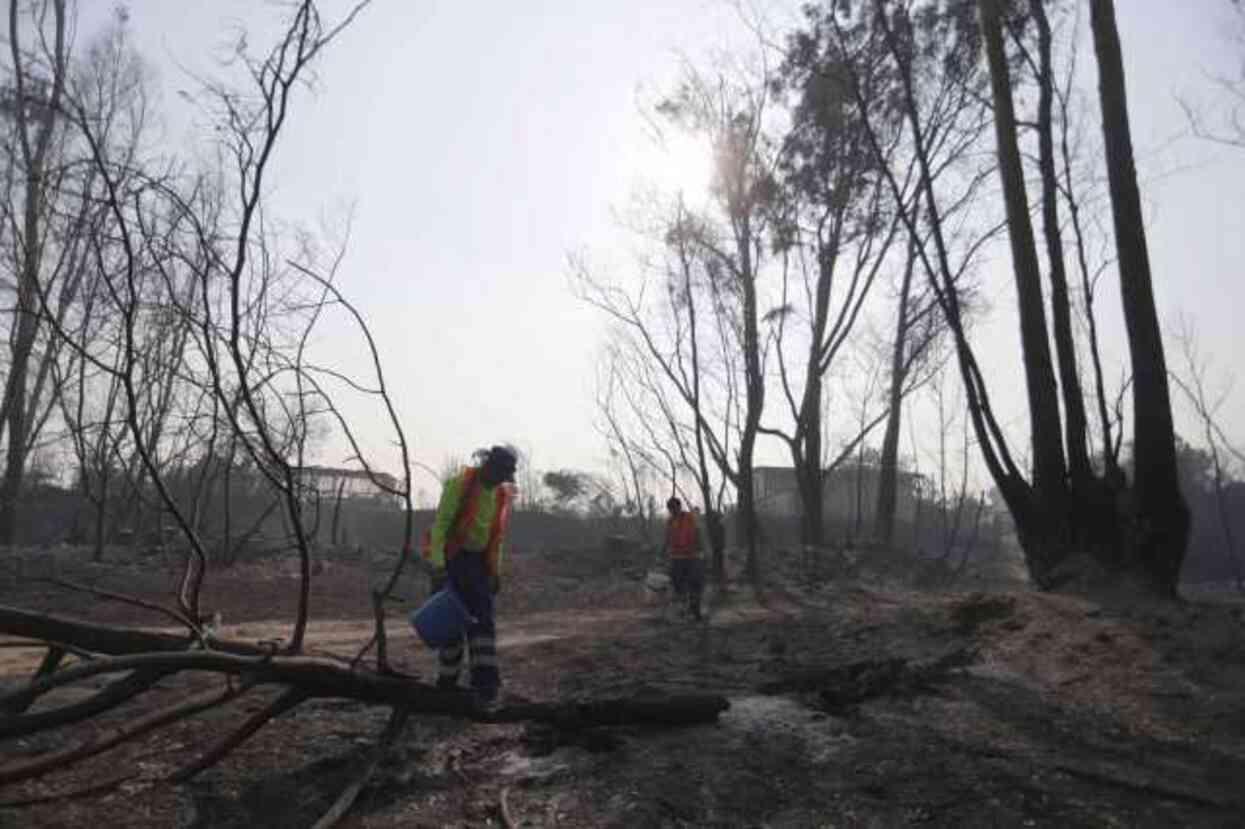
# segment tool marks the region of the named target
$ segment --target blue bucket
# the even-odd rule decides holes
[[[441,648],[459,641],[463,636],[467,627],[474,619],[463,601],[452,588],[447,585],[428,599],[419,609],[412,611],[409,617],[410,622],[423,641],[431,648]]]

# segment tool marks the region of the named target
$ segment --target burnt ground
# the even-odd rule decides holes
[[[569,735],[534,726],[469,724],[447,719],[415,717],[341,826],[565,826],[1240,826],[1245,812],[1245,604],[1234,600],[1128,605],[1025,592],[914,592],[856,582],[830,583],[815,589],[771,589],[759,600],[742,588],[717,599],[708,624],[696,626],[647,603],[635,581],[585,572],[567,578],[547,561],[521,563],[500,601],[501,653],[508,691],[535,699],[662,690],[720,692],[733,703],[717,725],[672,730],[612,729]],[[218,766],[181,787],[157,782],[273,697],[258,693],[48,778],[0,790],[4,804],[53,797],[52,802],[0,806],[0,827],[305,827],[325,811],[385,723],[386,711],[334,700],[308,702],[272,723]],[[221,612],[225,636],[278,639],[288,627],[290,568],[268,564],[240,566],[209,581],[204,606]],[[317,580],[310,650],[349,656],[368,635],[365,564],[333,560]],[[68,592],[28,578],[0,585],[0,602],[100,621],[160,625],[141,610]],[[0,762],[83,740],[130,716],[171,702],[207,680],[184,676],[97,722],[0,744]],[[152,561],[87,564],[68,554],[63,577],[152,596],[167,595],[173,577]],[[395,662],[400,669],[428,674],[434,661],[402,625],[402,603],[392,613]],[[38,661],[38,650],[0,648],[0,676],[9,685]],[[890,683],[886,665],[929,665],[952,653],[948,669]],[[69,798],[63,795],[113,781],[120,774],[134,775],[116,789]],[[863,690],[853,697],[826,685],[847,675]]]

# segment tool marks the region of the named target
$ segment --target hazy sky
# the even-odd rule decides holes
[[[376,0],[319,64],[317,91],[300,96],[281,145],[272,202],[285,217],[309,221],[354,205],[353,235],[340,282],[372,323],[417,458],[436,467],[446,457],[500,439],[532,448],[537,467],[596,467],[604,452],[592,427],[594,368],[604,322],[568,291],[566,253],[576,249],[607,250],[620,244],[612,209],[623,205],[642,176],[679,184],[697,175],[689,158],[662,161],[647,139],[638,104],[668,84],[680,54],[717,46],[732,32],[732,13],[714,0],[660,0],[462,3],[448,0]],[[1150,242],[1161,315],[1166,323],[1183,310],[1192,319],[1221,377],[1244,351],[1245,151],[1222,150],[1190,139],[1176,95],[1215,101],[1206,72],[1232,72],[1240,64],[1224,34],[1228,0],[1118,0],[1135,140],[1150,210]],[[202,71],[240,23],[251,29],[250,42],[258,49],[275,10],[254,0],[130,0],[132,26],[139,48],[157,68],[174,139],[185,67]],[[1001,321],[982,329],[992,353],[1010,353],[1010,293],[995,298]],[[992,378],[1007,409],[1019,412],[1017,362]],[[98,24],[109,6],[102,0],[82,0],[81,39]],[[1242,439],[1239,391],[1225,409],[1237,439]],[[761,460],[783,461],[779,447],[763,446]],[[1005,276],[1010,262],[991,263],[990,272]],[[1106,337],[1116,337],[1119,323],[1108,319]],[[1092,59],[1084,56],[1089,79],[1097,81]],[[1118,318],[1113,294],[1101,301]],[[348,4],[324,2],[329,14]]]

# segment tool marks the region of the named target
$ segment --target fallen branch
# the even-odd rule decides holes
[[[409,710],[404,708],[395,708],[391,713],[390,719],[373,749],[371,757],[367,763],[357,771],[351,781],[341,793],[330,809],[313,825],[312,829],[331,829],[345,816],[353,805],[363,787],[374,773],[380,762],[403,730],[409,717]]]
[[[175,772],[171,779],[181,783],[215,764],[275,718],[310,698],[339,698],[394,708],[394,733],[410,714],[445,716],[485,723],[541,722],[568,732],[622,725],[673,727],[714,722],[730,705],[724,697],[704,694],[659,695],[541,702],[513,702],[494,709],[480,706],[472,694],[436,688],[395,674],[365,671],[342,660],[283,653],[243,643],[223,643],[234,651],[194,648],[192,639],[147,631],[88,624],[0,606],[0,632],[30,637],[52,637],[69,642],[65,648],[84,648],[104,655],[34,678],[28,685],[0,697],[0,710],[24,709],[56,689],[101,676],[124,674],[101,690],[73,704],[29,714],[0,716],[0,737],[32,733],[83,720],[130,701],[165,678],[184,672],[205,672],[239,679],[246,688],[261,685],[283,686],[284,692],[196,761]],[[30,779],[102,752],[166,724],[223,703],[237,694],[212,693],[191,698],[173,707],[126,722],[104,738],[0,769],[0,780]],[[342,795],[352,802],[358,791]]]
[[[87,585],[82,585],[59,577],[46,579],[49,583],[72,591],[85,593],[99,598],[124,604],[146,610],[167,617],[175,623],[193,630],[195,626],[178,611],[135,597]]]
[[[5,801],[0,801],[0,808],[19,808],[50,803],[59,803],[72,799],[76,799],[94,796],[114,789],[138,776],[133,773],[127,773],[110,779],[102,783],[89,785],[83,788],[29,798]]]
[[[119,626],[88,623],[49,614],[36,613],[5,605],[0,605],[0,633],[64,645],[96,653],[113,655],[156,652],[183,651],[198,643],[193,636],[162,633]],[[257,655],[267,653],[264,648],[249,643],[211,638],[209,642],[212,649],[228,653]]]
[[[248,684],[198,694],[107,731],[91,740],[61,750],[43,754],[32,759],[0,766],[0,786],[34,778],[95,756],[171,723],[190,717],[236,698],[250,689]]]
[[[31,714],[0,716],[0,739],[6,739],[52,729],[88,719],[123,704],[153,686],[170,672],[158,669],[139,669],[110,684],[92,696],[72,704]],[[28,688],[3,698],[0,704],[0,710],[12,708],[27,709],[43,692],[32,692],[47,682],[47,678],[32,683]]]
[[[183,783],[215,764],[261,729],[266,723],[297,706],[307,699],[307,694],[296,688],[291,688],[271,703],[253,714],[240,727],[195,761],[185,766],[170,776],[170,782]]]
[[[248,657],[210,651],[192,651],[177,653],[150,653],[112,657],[74,666],[32,684],[18,693],[40,695],[60,686],[105,673],[151,670],[168,674],[184,671],[205,671],[245,677],[257,684],[283,684],[297,689],[307,697],[337,697],[378,704],[408,707],[415,713],[452,716],[483,722],[543,721],[566,728],[634,724],[675,726],[712,722],[730,706],[723,696],[699,694],[662,696],[658,695],[578,701],[513,703],[492,710],[481,708],[470,694],[459,691],[440,690],[416,681],[352,670],[341,662],[312,657],[290,656]],[[16,694],[0,697],[1,706]]]
[[[66,655],[66,649],[56,644],[48,644],[47,649],[41,662],[32,677],[32,682],[51,674],[58,668]],[[12,715],[21,715],[30,707],[30,701],[23,704],[20,700],[0,708],[0,713]]]

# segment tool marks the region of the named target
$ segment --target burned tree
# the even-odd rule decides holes
[[[822,410],[826,378],[853,332],[901,227],[883,179],[875,174],[875,163],[838,64],[843,59],[830,42],[796,37],[781,70],[782,83],[794,92],[793,127],[785,139],[782,159],[784,220],[778,235],[783,261],[782,304],[767,316],[774,321],[776,358],[792,430],[769,428],[763,431],[784,441],[791,455],[802,507],[801,543],[814,548],[823,545],[823,493],[827,473],[858,446],[886,415],[861,424],[861,429],[835,462],[826,465],[822,443],[825,417]],[[800,340],[805,346],[802,368],[788,366],[789,328],[798,319],[808,325]],[[857,70],[875,95],[882,83],[868,65]],[[801,275],[795,291],[791,290],[790,272],[794,268]],[[897,141],[887,139],[885,152],[893,152]]]
[[[919,258],[950,327],[974,430],[986,465],[1015,520],[1031,574],[1038,583],[1048,589],[1092,578],[1091,570],[1135,576],[1142,589],[1172,595],[1187,534],[1187,516],[1167,460],[1172,437],[1165,376],[1155,377],[1155,366],[1162,367],[1162,349],[1152,322],[1154,313],[1123,101],[1123,79],[1110,4],[1095,4],[1093,19],[1098,47],[1108,160],[1134,373],[1145,373],[1144,390],[1134,391],[1136,425],[1148,436],[1144,478],[1127,491],[1106,479],[1090,478],[1085,491],[1073,493],[1067,457],[1080,467],[1085,431],[1077,425],[1066,436],[1078,446],[1065,447],[1042,298],[1041,277],[1029,214],[1012,101],[1011,63],[1004,38],[1006,7],[997,1],[906,9],[878,0],[854,22],[830,14],[827,19],[841,33],[849,24],[869,32],[870,42],[883,42],[900,74],[903,104],[916,151],[921,185],[929,215],[934,257],[918,246]],[[1033,477],[1030,481],[1017,465],[989,399],[984,378],[964,328],[961,302],[949,263],[939,201],[934,190],[929,150],[920,126],[924,98],[913,70],[914,42],[922,33],[933,33],[959,50],[944,63],[944,70],[967,77],[979,71],[978,49],[985,46],[995,108],[996,139],[1015,266],[1033,442]],[[1039,141],[1046,196],[1052,197],[1052,141]],[[1043,114],[1051,104],[1049,61],[1038,62],[1044,92],[1038,99]],[[1066,329],[1057,333],[1057,350],[1075,375]],[[1084,405],[1073,388],[1064,388],[1063,405]],[[859,83],[854,84],[857,105],[866,113],[870,105]],[[884,169],[893,192],[903,192],[894,170]],[[1023,39],[1022,21],[1007,21],[1014,39]],[[1057,328],[1064,328],[1071,314],[1063,307],[1057,309]],[[1130,504],[1123,522],[1118,519],[1117,501]],[[1067,303],[1067,289],[1053,291],[1056,303]],[[870,138],[879,157],[883,154],[875,129]],[[904,217],[910,235],[917,233],[913,216]],[[1048,224],[1048,244],[1059,241]],[[1039,30],[1039,50],[1047,44]]]
[[[778,149],[767,131],[768,110],[771,104],[768,71],[763,68],[760,78],[704,74],[689,68],[677,91],[658,105],[658,111],[675,125],[707,140],[715,167],[711,212],[693,221],[676,223],[671,229],[688,237],[684,242],[703,266],[725,358],[737,362],[743,399],[735,458],[715,453],[718,464],[735,487],[741,540],[747,551],[746,567],[750,581],[760,583],[759,544],[753,477],[753,459],[765,403],[766,391],[759,286],[765,266],[777,192],[775,163]]]
[[[1133,377],[1133,429],[1137,465],[1130,495],[1130,526],[1124,540],[1127,565],[1140,571],[1154,589],[1165,594],[1174,594],[1188,539],[1190,521],[1188,509],[1179,487],[1169,387],[1162,338],[1156,311],[1141,202],[1133,154],[1126,95],[1122,53],[1112,0],[1091,0],[1090,13],[1099,74],[1099,87],[1106,160],[1119,265],[1120,285]]]
[[[65,172],[59,157],[63,146],[65,126],[61,114],[69,71],[67,13],[65,0],[48,0],[36,6],[28,20],[18,0],[11,0],[8,11],[10,72],[4,95],[7,143],[16,147],[7,177],[6,210],[4,235],[9,246],[14,296],[12,328],[8,333],[9,357],[0,406],[0,437],[7,437],[3,475],[0,479],[0,544],[12,544],[35,411],[40,404],[39,381],[46,371],[37,367],[32,379],[32,361],[39,361],[37,342],[47,337],[39,304],[40,293],[54,290],[58,275],[65,284],[74,278],[73,246],[56,244],[53,226],[57,221],[53,210]],[[25,38],[34,28],[33,45],[27,45]]]

